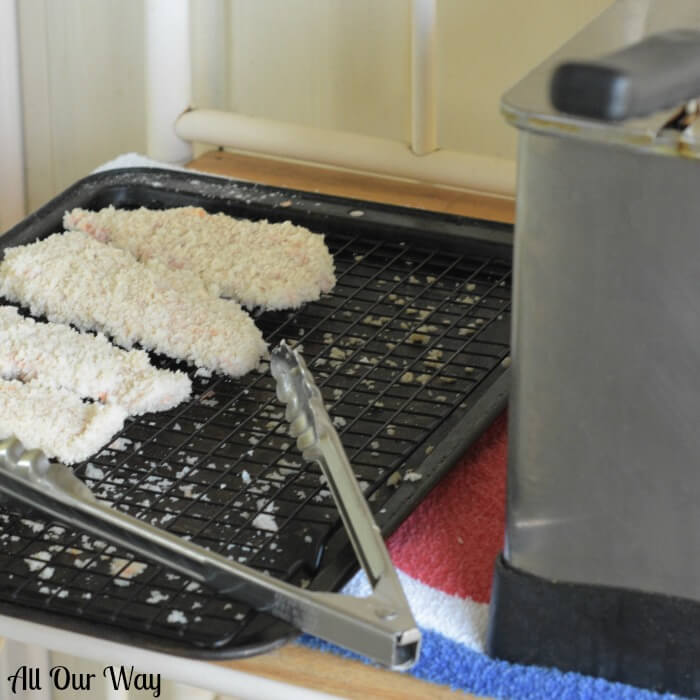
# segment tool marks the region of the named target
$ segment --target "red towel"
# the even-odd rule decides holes
[[[507,442],[507,417],[504,412],[489,428],[473,446],[457,466],[448,474],[390,538],[387,544],[394,564],[404,572],[424,583],[450,594],[484,603],[489,601],[493,568],[496,558],[502,549],[505,518],[505,497]]]

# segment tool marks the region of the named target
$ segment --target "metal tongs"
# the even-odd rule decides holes
[[[110,507],[96,499],[88,487],[65,465],[49,461],[41,450],[27,449],[14,437],[0,441],[0,491],[50,516],[71,524],[181,573],[223,594],[284,620],[298,629],[359,653],[393,669],[407,669],[418,660],[420,635],[379,530],[355,478],[341,442],[330,420],[319,391],[301,355],[283,342],[272,352],[271,371],[277,382],[277,397],[284,403],[291,433],[305,459],[319,463],[339,511],[357,557],[366,574],[373,591],[369,597],[357,598],[335,593],[309,591],[278,580],[216,554]]]

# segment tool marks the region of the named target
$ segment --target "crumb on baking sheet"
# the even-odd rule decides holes
[[[185,624],[188,622],[187,618],[182,611],[178,610],[171,610],[167,617],[167,622],[174,624]]]

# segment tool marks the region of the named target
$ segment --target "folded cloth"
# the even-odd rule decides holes
[[[141,167],[160,168],[181,171],[194,172],[177,164],[166,163],[152,159],[142,154],[134,152],[128,152],[130,153],[120,154],[113,159],[96,167],[93,173],[103,172],[114,169]]]
[[[538,667],[512,664],[487,657],[485,647],[491,582],[494,563],[503,546],[507,442],[506,417],[504,413],[483,435],[464,458],[438,485],[388,540],[388,548],[423,638],[420,661],[408,673],[424,680],[484,696],[516,700],[561,699],[646,700],[677,697],[652,692],[579,674]],[[360,657],[305,634],[300,641],[304,645],[354,658]],[[367,595],[371,588],[361,571],[344,587],[344,592],[353,595]]]

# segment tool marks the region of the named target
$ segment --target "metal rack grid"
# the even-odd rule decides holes
[[[325,237],[336,261],[338,282],[332,293],[295,311],[258,314],[256,320],[271,346],[284,338],[299,346],[322,392],[356,474],[381,525],[387,518],[387,505],[399,488],[417,491],[433,475],[421,466],[435,445],[430,440],[450,416],[467,410],[476,388],[501,369],[509,353],[510,261],[477,257],[412,242],[391,241],[335,233]],[[122,432],[94,458],[75,469],[99,496],[122,510],[225,555],[294,583],[313,586],[318,573],[330,564],[323,556],[328,542],[342,524],[316,465],[305,464],[287,433],[281,405],[276,401],[273,380],[266,367],[239,380],[190,370],[194,399],[169,411],[129,419]],[[0,601],[122,629],[170,644],[211,649],[245,643],[267,625],[284,626],[158,566],[133,560],[129,553],[66,527],[8,507],[0,512]],[[187,369],[157,355],[154,360],[159,367]]]

